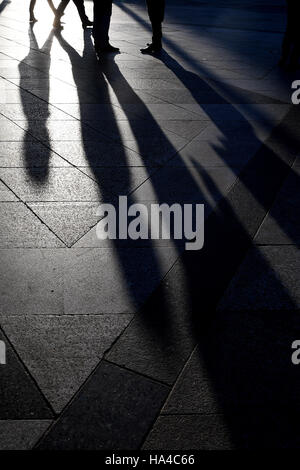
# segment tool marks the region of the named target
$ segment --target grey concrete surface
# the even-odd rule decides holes
[[[121,53],[96,61],[90,30],[83,31],[72,1],[66,10],[62,32],[52,30],[52,14],[42,2],[37,2],[36,13],[39,21],[31,28],[28,21],[28,1],[10,0],[0,8],[0,329],[1,338],[8,344],[9,362],[0,366],[0,447],[4,449],[31,449],[38,443],[41,449],[155,449],[170,450],[299,447],[298,421],[300,408],[295,366],[290,362],[291,344],[300,334],[298,324],[299,302],[299,112],[291,104],[291,82],[300,76],[279,69],[277,65],[285,24],[284,0],[198,0],[168,0],[164,30],[164,51],[160,57],[144,56],[138,51],[151,37],[146,8],[139,0],[115,0],[110,41],[121,48]],[[101,202],[114,204],[120,195],[129,195],[129,203],[195,202],[204,204],[208,236],[203,253],[184,254],[183,244],[175,241],[141,243],[101,241],[96,238],[97,208]],[[85,0],[87,11],[92,16],[92,1]]]

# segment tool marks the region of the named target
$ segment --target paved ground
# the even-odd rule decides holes
[[[143,2],[115,1],[111,38],[123,53],[96,63],[89,31],[83,33],[73,4],[65,11],[65,28],[60,35],[51,29],[51,11],[39,1],[36,14],[41,20],[31,29],[28,24],[27,2],[23,0],[1,0],[0,5],[0,210],[1,214],[0,337],[7,344],[7,365],[1,366],[0,413],[0,449],[87,449],[224,449],[252,447],[294,447],[300,445],[299,369],[291,363],[291,343],[299,337],[298,313],[299,309],[299,161],[298,108],[290,105],[292,77],[279,71],[277,65],[284,26],[283,0],[214,0],[209,2],[169,0],[165,28],[165,51],[160,58],[140,56],[139,49],[149,38],[149,28]],[[95,231],[98,202],[114,202],[119,195],[128,195],[130,202],[204,202],[206,218],[205,250],[184,253],[182,245],[174,242],[118,242],[98,241]],[[86,0],[87,9],[92,13],[92,3]]]

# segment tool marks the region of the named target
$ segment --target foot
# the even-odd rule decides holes
[[[156,54],[160,53],[162,49],[162,45],[160,44],[156,44],[150,43],[152,44],[147,44],[147,47],[145,48],[140,49],[141,53],[144,54]]]
[[[34,23],[38,21],[37,18],[33,17],[35,16],[30,16],[29,22],[32,23]]]
[[[93,22],[88,19],[82,22],[82,28],[84,29],[88,27],[92,27],[93,26]]]
[[[106,53],[116,53],[120,51],[120,49],[111,45],[111,44],[106,45],[108,46],[102,47],[95,47],[95,49],[97,54]]]

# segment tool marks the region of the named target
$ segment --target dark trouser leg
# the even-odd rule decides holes
[[[34,16],[34,9],[36,2],[36,0],[31,0],[29,8],[30,18],[33,18]]]
[[[150,22],[151,22],[153,34],[152,42],[154,46],[160,47],[162,39],[162,24],[164,19],[165,7],[165,0],[146,0]]]
[[[109,42],[109,30],[112,11],[112,0],[94,0],[94,20],[93,35],[95,44],[95,48],[104,48],[108,46]]]
[[[56,19],[59,20],[61,20],[60,19],[64,13],[65,9],[68,4],[70,0],[61,0],[61,1],[57,8],[56,13]]]
[[[84,4],[84,0],[73,0],[74,4],[75,4],[82,22],[83,23],[87,22],[88,20],[88,18],[86,14]],[[101,0],[100,1],[101,3]]]
[[[290,64],[291,68],[295,69],[297,68],[299,64],[300,52],[300,46],[299,41],[300,40],[296,39],[293,44],[292,51],[290,59]]]
[[[286,63],[288,60],[290,54],[291,48],[291,40],[290,35],[287,30],[284,36],[282,47],[281,59],[280,60],[282,64]]]

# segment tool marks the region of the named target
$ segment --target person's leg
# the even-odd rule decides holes
[[[53,24],[54,27],[58,27],[61,25],[60,21],[62,16],[63,16],[65,9],[70,1],[71,0],[61,0],[61,1],[56,10],[55,18]]]
[[[290,69],[295,70],[299,67],[300,49],[299,25],[300,6],[298,3],[294,3],[290,8],[290,19],[289,23],[291,40],[291,47],[292,51],[291,51],[289,67]]]
[[[34,22],[37,21],[34,15],[34,10],[36,2],[36,0],[31,0],[30,3],[29,10],[30,18],[30,22]]]
[[[161,46],[162,38],[162,24],[164,19],[165,5],[165,0],[147,0],[148,12],[152,27],[153,35],[152,41],[154,45]]]
[[[95,48],[97,52],[116,52],[120,49],[114,47],[110,45],[109,40],[109,30],[112,12],[112,0],[94,0],[94,20],[93,33]]]
[[[73,0],[74,4],[75,4],[82,22],[83,27],[90,26],[92,26],[93,23],[90,21],[86,14],[84,4],[84,0]]]
[[[146,0],[150,22],[152,27],[152,43],[145,49],[140,50],[144,53],[151,53],[160,51],[162,47],[162,24],[164,19],[165,7],[165,0]]]
[[[49,6],[53,12],[55,15],[56,13],[56,9],[54,5],[52,0],[47,0],[49,5]]]

